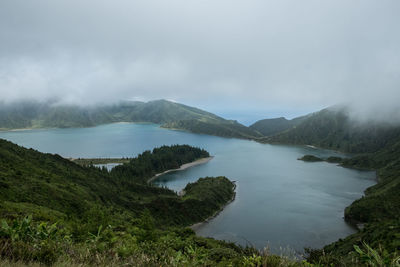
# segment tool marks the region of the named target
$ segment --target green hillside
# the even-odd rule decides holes
[[[296,126],[306,119],[307,116],[303,116],[291,120],[287,120],[287,119],[283,117],[277,118],[268,119],[260,120],[249,126],[249,128],[259,132],[260,133],[265,136],[271,136],[287,130],[292,128]]]
[[[400,127],[375,122],[361,124],[351,120],[346,109],[326,109],[304,117],[294,125],[273,136],[258,138],[261,128],[255,130],[197,109],[166,101],[154,101],[149,103],[127,102],[112,106],[85,109],[77,107],[50,107],[44,104],[13,107],[1,113],[1,123],[15,128],[30,127],[83,127],[117,121],[150,121],[168,127],[228,137],[253,138],[263,142],[311,145],[354,153],[352,158],[329,158],[320,160],[338,163],[345,167],[373,170],[377,170],[379,182],[367,189],[364,196],[345,209],[345,219],[352,224],[362,226],[357,233],[329,245],[320,250],[308,250],[307,262],[294,262],[284,258],[263,253],[250,248],[242,248],[230,243],[198,237],[191,230],[184,227],[206,219],[219,210],[234,197],[234,185],[225,177],[199,179],[196,183],[186,185],[183,197],[170,190],[149,185],[147,181],[156,174],[209,155],[207,151],[185,145],[162,147],[147,151],[108,172],[104,169],[80,166],[57,155],[44,154],[34,150],[23,148],[4,140],[0,140],[0,216],[3,220],[0,227],[0,264],[7,265],[11,262],[75,265],[194,266],[232,265],[237,266],[313,266],[350,266],[377,265],[395,266],[400,245]],[[309,154],[303,160],[315,161]],[[184,119],[175,121],[176,116]]]
[[[25,208],[29,210],[36,206],[47,210],[48,218],[41,213],[36,215],[43,219],[51,219],[53,214],[63,218],[74,216],[79,217],[99,205],[124,210],[133,214],[139,214],[146,209],[153,210],[152,217],[160,217],[159,224],[170,225],[189,225],[206,218],[216,210],[210,208],[194,216],[187,207],[192,208],[193,203],[186,202],[176,196],[176,192],[166,189],[152,186],[147,184],[147,180],[156,174],[209,155],[206,151],[185,145],[156,148],[152,151],[146,151],[126,164],[117,167],[110,172],[92,167],[83,167],[55,155],[44,154],[33,150],[28,150],[1,139],[0,162],[0,177],[2,209],[0,213],[3,217],[16,216],[19,208],[23,212]],[[232,192],[222,197],[222,202],[215,205],[222,205],[232,197]],[[169,216],[164,216],[165,212],[159,203],[168,206],[171,201],[172,205],[168,207]],[[199,206],[204,204],[198,202]]]
[[[390,124],[376,122],[372,121],[367,123],[360,123],[351,119],[346,108],[328,108],[312,114],[308,115],[303,121],[293,128],[284,131],[275,135],[261,139],[261,142],[272,143],[280,143],[302,145],[311,145],[345,152],[356,153],[362,153],[375,152],[384,147],[400,135],[400,127],[396,127]]]
[[[364,242],[369,244],[369,248],[379,251],[380,255],[387,255],[387,259],[393,259],[394,255],[400,250],[400,144],[400,127],[392,124],[371,121],[367,123],[360,123],[350,118],[348,111],[344,108],[334,107],[311,114],[296,126],[270,137],[263,138],[262,142],[310,145],[353,153],[353,157],[346,159],[330,158],[325,161],[339,163],[345,167],[372,170],[377,170],[378,183],[365,191],[365,196],[351,204],[345,211],[345,219],[352,224],[363,225],[362,229],[353,235],[327,246],[322,250],[312,251],[309,257],[309,261],[326,265],[347,265],[354,256],[354,245],[365,248]],[[312,161],[322,160],[306,154],[302,159]]]
[[[184,189],[185,194],[181,197],[169,190],[148,185],[145,178],[154,173],[153,168],[162,168],[159,164],[179,164],[172,160],[180,153],[179,162],[185,162],[201,156],[208,156],[207,151],[186,146],[161,147],[150,152],[146,152],[120,167],[129,169],[136,168],[146,170],[141,178],[136,176],[130,180],[127,174],[121,178],[115,173],[93,167],[83,167],[56,155],[44,154],[32,149],[26,149],[0,139],[0,266],[93,266],[309,266],[363,266],[367,261],[374,264],[379,261],[365,257],[367,250],[362,247],[359,254],[352,248],[352,244],[358,244],[360,240],[353,236],[348,237],[351,241],[342,240],[325,248],[326,252],[322,254],[317,250],[310,252],[309,262],[297,261],[248,248],[240,247],[234,244],[196,236],[192,230],[183,226],[203,220],[219,210],[234,197],[234,184],[224,177],[210,178],[200,178],[197,182],[188,184]],[[385,229],[366,227],[366,229],[378,230],[376,239],[362,238],[375,246],[378,238],[388,232],[393,235],[391,246],[397,246],[397,225],[385,220]],[[394,259],[393,255],[374,250],[377,255],[390,263]],[[168,163],[167,156],[171,156],[172,162]],[[342,256],[348,254],[349,260]]]
[[[188,184],[184,189],[185,194],[181,197],[169,189],[156,187],[148,184],[146,180],[156,172],[208,155],[206,151],[186,145],[156,148],[152,151],[147,151],[111,172],[93,167],[83,167],[61,157],[23,148],[0,138],[0,266],[262,266],[310,266],[308,264],[261,252],[253,248],[243,248],[232,243],[196,236],[193,231],[185,226],[204,220],[218,211],[234,197],[234,184],[224,177],[211,177],[201,178],[196,182]]]
[[[156,148],[151,151],[145,151],[137,157],[130,160],[130,162],[117,166],[112,169],[110,174],[116,179],[121,180],[133,181],[142,183],[146,183],[152,177],[167,170],[176,169],[180,167],[181,165],[192,162],[198,159],[205,158],[210,156],[208,152],[199,148],[194,148],[188,145],[175,145],[171,146],[163,146],[159,148]]]
[[[131,121],[139,121],[152,122],[160,124],[171,122],[179,120],[185,120],[190,119],[208,121],[216,121],[214,122],[224,121],[224,119],[213,114],[196,108],[173,102],[165,100],[158,100],[156,101],[152,101],[145,103],[137,104],[134,110],[128,116]]]
[[[349,159],[344,159],[342,166],[366,169],[377,169],[378,183],[365,191],[365,196],[353,202],[345,211],[345,218],[348,222],[361,226],[361,229],[356,233],[327,246],[322,250],[317,250],[312,252],[310,258],[317,262],[338,265],[342,262],[349,262],[354,254],[354,245],[361,247],[366,246],[364,242],[381,255],[386,255],[386,263],[377,266],[399,266],[394,264],[390,265],[391,261],[400,250],[400,143],[400,137],[396,142],[389,144],[377,152],[359,155]],[[374,253],[370,252],[371,258]]]
[[[171,128],[226,137],[251,138],[262,136],[259,133],[237,122],[224,119],[211,113],[196,108],[173,102],[164,100],[157,100],[145,103],[136,101],[127,101],[112,105],[102,105],[89,107],[85,107],[69,105],[53,105],[48,103],[26,102],[0,105],[0,129],[39,128],[57,128],[80,127],[89,127],[107,123],[120,122],[146,122],[162,124],[164,128]]]
[[[60,260],[67,265],[73,264],[94,265],[98,262],[105,265],[134,263],[136,267],[142,264],[166,264],[171,265],[174,261],[178,262],[203,260],[208,263],[237,260],[247,255],[245,250],[231,244],[198,237],[190,230],[182,227],[205,219],[217,211],[234,196],[234,186],[226,177],[204,178],[191,185],[183,199],[177,196],[175,192],[143,183],[144,178],[138,179],[119,178],[118,175],[93,167],[83,167],[56,155],[44,154],[34,150],[23,148],[4,140],[0,140],[0,216],[3,220],[0,226],[0,265],[4,260],[52,264]],[[159,169],[142,174],[144,177],[149,174],[207,155],[207,151],[187,146],[161,147],[145,153],[120,168],[131,168],[131,164],[144,170],[152,170],[155,166]],[[174,161],[176,155],[180,157],[178,162]],[[171,164],[158,167],[159,163]],[[203,197],[198,199],[199,191]]]
[[[224,137],[233,138],[251,139],[258,138],[262,136],[261,134],[235,121],[217,121],[195,120],[180,120],[161,125],[165,128],[186,130],[191,132]]]

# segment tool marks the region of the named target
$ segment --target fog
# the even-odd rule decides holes
[[[292,117],[343,102],[351,106],[354,116],[360,118],[399,119],[400,79],[400,1],[341,0],[329,1],[311,0],[307,1],[287,0],[262,1],[212,0],[195,1],[173,0],[168,1],[88,0],[84,1],[72,0],[57,1],[51,0],[1,0],[0,5],[0,99],[7,102],[24,99],[48,100],[55,99],[62,103],[86,104],[108,103],[120,100],[137,100],[168,99],[202,108],[222,115],[259,114],[260,118],[282,115]]]

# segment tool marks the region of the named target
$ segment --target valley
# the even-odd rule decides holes
[[[112,163],[115,168],[99,171],[105,175],[110,175],[124,183],[134,183],[141,188],[150,180],[153,184],[148,188],[159,197],[147,195],[131,197],[118,191],[122,199],[116,201],[125,209],[128,202],[135,200],[143,206],[149,201],[157,206],[156,210],[147,206],[156,224],[190,225],[200,218],[207,219],[207,209],[217,210],[232,198],[228,196],[216,206],[210,202],[204,206],[196,206],[200,213],[191,219],[179,215],[173,218],[165,213],[158,214],[160,208],[169,210],[176,205],[169,202],[173,194],[185,191],[187,183],[194,183],[200,177],[215,177],[226,176],[236,183],[236,198],[218,216],[195,228],[199,236],[210,237],[260,249],[268,246],[273,253],[280,254],[282,246],[296,255],[304,254],[303,249],[309,247],[314,250],[307,250],[309,261],[329,264],[354,260],[354,244],[361,246],[364,241],[375,247],[382,245],[392,254],[398,249],[397,238],[399,231],[397,220],[399,207],[398,190],[399,182],[397,169],[399,128],[389,125],[372,124],[351,126],[351,120],[344,110],[328,109],[291,120],[263,120],[248,127],[184,105],[180,117],[189,118],[195,110],[202,116],[185,120],[175,120],[146,118],[146,123],[119,123],[100,120],[89,125],[79,124],[79,128],[74,128],[73,124],[64,124],[55,128],[45,129],[43,124],[32,129],[6,131],[0,132],[0,137],[43,152],[59,154],[93,171],[98,170],[90,165]],[[169,163],[141,169],[142,159],[151,155],[146,152],[167,145],[173,146],[179,143],[207,149],[210,153],[194,155],[185,162],[179,160],[180,152],[170,157]],[[31,214],[44,204],[39,202],[37,208],[7,202],[3,214]],[[56,208],[34,215],[34,219],[54,221],[63,217]],[[206,158],[210,156],[215,157],[212,161],[176,172],[170,171],[202,157]],[[178,104],[161,101],[162,106],[183,107]],[[69,121],[76,121],[74,115],[66,112]],[[150,114],[170,114],[163,109]],[[364,225],[362,230],[355,230],[355,225]],[[377,182],[374,170],[378,172],[378,185],[372,186]],[[190,195],[185,194],[183,198],[191,201]],[[109,202],[104,196],[98,196],[103,201]],[[127,190],[139,190],[129,185]],[[66,203],[71,206],[72,197]],[[216,196],[222,192],[213,191]],[[165,199],[155,200],[164,195]],[[48,177],[47,182],[54,183]],[[363,198],[364,188],[367,194]]]

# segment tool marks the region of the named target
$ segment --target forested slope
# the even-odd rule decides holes
[[[335,107],[322,110],[310,115],[299,124],[294,127],[272,136],[264,138],[262,142],[304,145],[311,145],[319,147],[353,153],[352,157],[334,162],[341,162],[342,166],[347,167],[377,171],[378,183],[365,191],[365,196],[351,204],[345,211],[345,219],[350,223],[363,225],[363,229],[351,236],[325,247],[325,252],[315,252],[311,258],[315,257],[315,263],[323,259],[325,264],[335,264],[340,265],[352,258],[354,254],[347,254],[354,250],[354,245],[362,246],[363,241],[367,243],[374,249],[384,249],[389,256],[400,250],[400,140],[400,126],[394,123],[373,121],[359,122],[350,116],[348,109],[341,107]],[[325,253],[330,253],[331,258],[327,257]]]
[[[187,187],[188,194],[183,198],[178,196],[171,190],[148,185],[143,177],[136,176],[131,179],[126,175],[120,179],[118,175],[93,167],[83,167],[56,155],[46,154],[30,149],[26,149],[4,140],[0,140],[0,217],[2,221],[0,225],[0,264],[8,264],[13,261],[17,261],[28,264],[38,263],[62,265],[122,265],[126,264],[134,266],[188,264],[195,265],[242,262],[244,258],[258,252],[252,249],[247,250],[228,243],[194,236],[193,231],[181,227],[203,220],[216,212],[234,196],[234,185],[226,177],[204,178]],[[187,146],[174,146],[158,148],[140,155],[122,168],[142,167],[151,171],[140,174],[145,177],[158,171],[208,155],[207,151]],[[165,164],[156,170],[152,170],[159,163]],[[201,198],[195,197],[201,192]]]
[[[110,105],[100,105],[87,107],[70,105],[58,105],[49,103],[33,102],[22,102],[10,104],[0,104],[0,130],[27,128],[58,128],[81,127],[89,127],[107,123],[120,122],[149,122],[163,125],[164,128],[171,128],[226,137],[249,138],[260,137],[261,134],[235,121],[227,120],[206,111],[185,105],[165,100],[158,100],[148,102],[126,101]]]
[[[356,153],[362,153],[375,152],[384,147],[400,135],[400,128],[388,123],[383,123],[374,121],[362,123],[352,119],[349,115],[347,109],[329,108],[312,114],[295,127],[272,136],[262,139],[262,142],[275,143],[280,143],[306,145],[311,145],[345,152]]]
[[[271,136],[290,129],[295,127],[298,125],[308,117],[306,116],[300,116],[302,117],[295,118],[291,120],[287,120],[286,118],[282,117],[278,118],[266,119],[260,120],[249,126],[249,128],[259,132],[260,133],[264,136]]]

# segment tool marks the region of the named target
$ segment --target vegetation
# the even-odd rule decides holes
[[[114,173],[94,167],[83,167],[56,155],[44,154],[31,149],[26,149],[4,140],[0,140],[0,217],[0,266],[16,266],[41,264],[63,266],[217,266],[308,266],[290,259],[276,256],[250,248],[243,248],[231,243],[196,236],[192,230],[185,227],[213,215],[234,197],[234,184],[224,177],[210,178],[201,178],[197,182],[188,184],[184,189],[186,193],[182,198],[168,189],[151,186],[136,176],[129,180],[127,176],[120,178]],[[131,169],[135,166],[146,166],[151,168],[168,159],[178,158],[172,164],[178,164],[200,156],[208,156],[207,151],[187,146],[172,146],[159,148],[142,154],[122,166]]]
[[[58,218],[68,219],[75,218],[84,225],[90,221],[92,216],[104,225],[112,224],[115,218],[118,222],[118,217],[121,212],[137,216],[147,209],[152,211],[152,217],[159,217],[158,225],[188,225],[202,220],[207,212],[211,216],[215,211],[212,206],[198,217],[195,213],[184,214],[187,208],[192,205],[192,200],[186,203],[170,190],[149,185],[144,181],[155,172],[179,165],[203,156],[208,156],[208,152],[197,148],[193,148],[186,145],[156,148],[153,153],[145,152],[137,158],[131,160],[131,163],[121,166],[118,170],[110,172],[106,170],[93,167],[83,167],[56,155],[44,154],[31,149],[23,148],[4,140],[0,140],[0,215],[4,218],[14,218],[21,214],[31,214],[38,219],[48,221],[54,221]],[[125,170],[132,171],[134,165],[139,171],[130,178]],[[86,226],[92,230],[98,226],[88,225]],[[223,184],[219,184],[218,190],[224,192],[222,188]],[[232,196],[225,196],[226,201],[230,200]],[[124,174],[119,178],[118,173]],[[153,166],[159,169],[153,170]]]
[[[160,230],[155,227],[152,218],[146,213],[137,219],[135,224],[123,229],[111,226],[99,227],[96,232],[86,234],[79,240],[75,239],[71,230],[68,226],[44,223],[36,223],[29,217],[8,222],[3,221],[0,230],[0,255],[3,261],[31,264],[35,262],[48,265],[77,266],[123,266],[127,265],[132,266],[210,266],[218,264],[222,266],[231,265],[242,265],[244,261],[252,263],[254,254],[258,254],[256,250],[241,248],[229,243],[198,237],[188,228],[178,228],[167,230]]]
[[[284,117],[269,119],[260,120],[251,125],[249,128],[259,132],[260,133],[264,136],[272,136],[279,133],[290,129],[295,127],[302,122],[307,118],[307,116],[303,116],[290,120],[288,120]]]
[[[259,252],[250,248],[242,248],[230,243],[195,236],[193,231],[184,227],[203,220],[216,212],[234,196],[234,186],[226,177],[204,178],[195,183],[189,184],[185,189],[187,193],[184,197],[178,197],[174,191],[149,185],[133,178],[129,181],[126,177],[119,179],[117,175],[92,167],[83,167],[56,155],[44,154],[31,149],[26,149],[0,139],[0,215],[2,219],[0,226],[0,264],[24,264],[41,263],[49,265],[126,265],[140,266],[147,265],[189,266],[196,265],[242,265],[261,260]],[[209,155],[204,150],[183,146],[157,148],[151,153],[146,152],[126,165],[147,162],[139,159],[145,158],[154,163],[162,162],[166,155],[183,153],[180,160],[185,161],[187,156]]]
[[[10,104],[0,104],[0,130],[27,128],[57,128],[80,127],[89,127],[107,123],[122,122],[147,122],[161,124],[166,128],[172,128],[190,131],[197,133],[201,133],[227,137],[248,138],[261,137],[259,133],[234,121],[227,120],[208,112],[192,107],[164,100],[146,102],[128,101],[112,105],[86,107],[76,106],[68,106],[54,105],[50,103],[27,102]]]
[[[262,136],[261,134],[235,121],[223,121],[225,122],[217,121],[191,120],[179,120],[162,125],[163,128],[180,129],[185,130],[196,133],[199,133],[224,137],[240,138],[245,139],[252,139],[257,138]]]
[[[340,157],[331,156],[327,158],[326,157],[325,161],[331,163],[342,163],[344,159]]]
[[[79,165],[84,166],[98,165],[116,163],[122,164],[125,163],[129,163],[131,159],[127,158],[79,158],[75,159],[70,159],[70,160]]]
[[[374,249],[365,242],[361,242],[361,246],[353,245],[353,250],[344,256],[331,253],[327,252],[323,249],[317,250],[307,250],[308,255],[307,258],[309,266],[375,266],[400,267],[400,257],[398,252],[389,253],[381,247]]]
[[[302,157],[298,159],[300,160],[308,162],[315,162],[322,161],[324,160],[320,158],[312,155],[305,155]]]
[[[354,153],[358,153],[351,158],[344,159],[336,157],[327,158],[323,161],[339,163],[345,167],[369,170],[377,170],[378,183],[365,191],[365,196],[355,201],[345,211],[345,220],[361,228],[357,233],[327,246],[321,250],[311,251],[308,260],[313,263],[319,263],[325,265],[352,265],[356,253],[360,255],[360,248],[364,247],[364,251],[361,257],[366,259],[366,255],[371,255],[369,259],[376,263],[366,263],[372,266],[398,266],[398,251],[400,251],[400,126],[374,122],[362,124],[351,120],[346,110],[342,108],[326,109],[311,115],[294,128],[290,129],[271,137],[265,139],[263,141],[296,144],[311,145]],[[313,161],[317,159],[307,154],[303,159]],[[382,261],[386,264],[381,265]]]
[[[132,179],[136,182],[146,182],[151,178],[157,174],[169,170],[178,168],[184,164],[189,163],[201,158],[205,158],[210,156],[208,152],[202,149],[193,147],[186,145],[175,145],[173,146],[162,146],[162,147],[153,149],[153,151],[145,151],[136,158],[131,159],[129,162],[122,165],[117,166],[111,170],[111,176],[115,177],[119,180],[124,181],[131,181]]]
[[[298,159],[299,160],[305,161],[308,162],[317,162],[324,161],[330,163],[343,163],[344,159],[340,157],[332,156],[331,156],[327,158],[320,158],[313,155],[304,155],[304,156]]]
[[[147,208],[135,216],[129,211],[109,209],[99,206],[85,215],[85,222],[76,217],[71,216],[67,218],[55,218],[59,223],[37,222],[30,217],[17,216],[14,220],[10,213],[1,223],[0,230],[0,257],[11,261],[38,262],[46,264],[83,265],[123,265],[127,264],[135,266],[152,265],[166,265],[170,266],[193,265],[214,265],[218,263],[238,263],[258,252],[254,249],[237,247],[233,244],[195,236],[194,232],[190,228],[174,227],[166,227],[166,223],[181,225],[186,225],[193,222],[189,218],[207,218],[212,208],[218,209],[233,197],[233,184],[223,176],[216,178],[204,178],[186,188],[188,192],[184,199],[169,197],[166,201],[146,203]],[[84,223],[94,226],[89,228]],[[166,204],[162,208],[159,203]],[[173,206],[180,206],[178,210]]]
[[[316,261],[311,257],[315,257],[319,260],[314,263],[296,260],[288,257],[272,255],[266,250],[261,252],[251,248],[243,248],[230,243],[196,236],[190,228],[172,228],[168,230],[160,230],[155,227],[152,219],[147,212],[140,217],[136,219],[136,224],[122,230],[116,227],[109,226],[105,227],[100,226],[95,233],[88,233],[79,240],[75,239],[69,227],[60,224],[43,222],[34,222],[30,216],[10,221],[2,220],[0,227],[0,266],[41,266],[45,265],[64,266],[218,266],[264,266],[268,267],[295,266],[311,267],[315,266],[388,266],[399,267],[400,258],[397,254],[391,255],[381,250],[372,249],[368,244],[363,243],[362,247],[355,246],[351,254],[351,265],[338,258],[334,258],[334,265],[330,255],[316,255],[317,251],[310,252],[310,261]]]
[[[380,246],[389,253],[400,250],[400,160],[400,138],[397,142],[386,147],[377,152],[352,158],[344,161],[342,165],[350,167],[353,166],[358,168],[371,169],[377,169],[378,183],[365,191],[365,195],[362,199],[357,200],[345,210],[345,219],[354,223],[361,223],[365,225],[363,229],[353,236],[351,236],[344,241],[349,242],[356,240],[364,240],[374,248]]]
[[[0,105],[0,128],[8,129],[21,128],[46,128],[53,127],[61,128],[72,127],[88,127],[106,123],[119,122],[149,122],[161,124],[181,119],[213,119],[217,121],[223,119],[210,113],[194,108],[164,100],[147,102],[127,101],[112,105],[86,107],[67,105],[54,105],[50,103],[28,102]]]
[[[346,108],[334,107],[336,108],[328,108],[307,116],[302,122],[295,127],[284,131],[273,136],[263,138],[259,141],[270,143],[281,143],[303,145],[311,145],[351,153],[371,153],[376,152],[389,144],[400,135],[400,127],[396,127],[390,124],[380,123],[372,121],[367,123],[360,123],[351,119]]]
[[[92,167],[83,167],[56,155],[44,154],[31,149],[22,148],[7,141],[0,140],[0,218],[0,266],[19,266],[40,264],[62,266],[161,266],[315,266],[308,262],[301,262],[292,258],[281,257],[251,248],[244,248],[231,243],[196,236],[192,230],[184,227],[203,220],[213,215],[234,197],[234,184],[224,177],[210,178],[200,178],[197,182],[188,184],[183,197],[178,197],[176,193],[164,188],[153,187],[142,181],[146,179],[121,179],[105,170]],[[137,159],[154,155],[157,162],[170,152],[191,155],[198,153],[203,156],[209,155],[204,151],[186,146],[175,146],[156,149],[152,153],[148,152],[141,154]],[[378,252],[379,260],[395,259],[393,255]],[[366,256],[353,253],[351,260],[361,262]],[[135,160],[123,166],[131,167]]]
[[[91,166],[81,166],[56,155],[44,154],[31,149],[26,149],[0,139],[0,265],[36,263],[70,266],[92,265],[177,266],[399,266],[400,230],[400,127],[387,124],[357,124],[349,118],[346,109],[326,109],[303,118],[301,122],[278,133],[258,140],[277,143],[306,144],[358,154],[351,158],[331,157],[323,160],[340,164],[345,167],[372,170],[377,170],[379,182],[366,190],[365,196],[356,201],[345,210],[345,219],[361,228],[358,232],[318,250],[308,250],[307,261],[300,262],[221,241],[198,237],[187,226],[205,219],[217,212],[234,197],[234,185],[226,177],[202,178],[195,183],[186,185],[184,196],[179,196],[173,191],[148,184],[148,179],[161,172],[209,155],[206,151],[188,146],[161,147],[144,153],[115,168],[111,172]],[[185,129],[196,132],[231,137],[258,138],[260,132],[266,133],[272,129],[249,129],[235,122],[224,120],[210,113],[167,101],[156,101],[148,103],[132,102],[112,106],[83,109],[33,104],[0,108],[0,128],[52,127],[83,127],[118,121],[148,121],[162,124],[166,127]],[[302,160],[316,159],[307,154]]]

